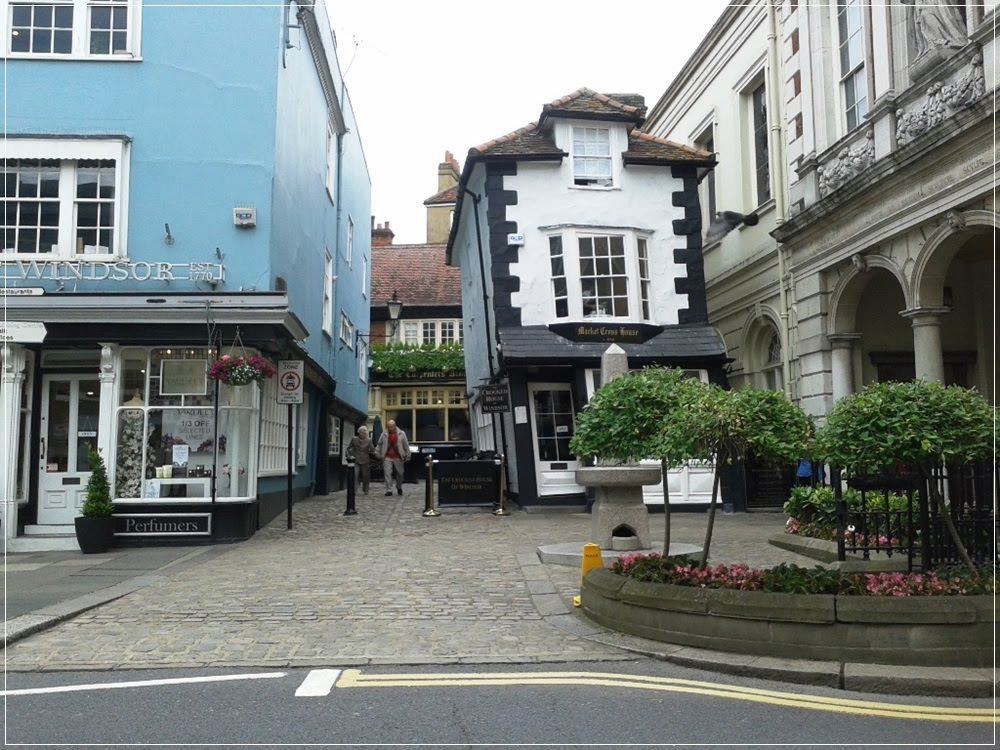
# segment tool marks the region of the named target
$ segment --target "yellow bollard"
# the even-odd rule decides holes
[[[580,580],[582,588],[584,577],[588,571],[597,568],[603,568],[604,566],[599,545],[592,543],[588,543],[583,546],[581,568],[581,576]],[[577,596],[573,598],[573,603],[575,607],[581,606],[581,597]]]

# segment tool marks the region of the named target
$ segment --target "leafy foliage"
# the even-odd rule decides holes
[[[374,344],[372,348],[372,364],[374,372],[388,378],[398,378],[418,375],[431,372],[445,372],[460,376],[465,372],[464,347],[460,344],[448,344],[436,347],[430,344],[420,346],[403,344]]]
[[[871,384],[859,392],[837,402],[817,436],[818,451],[832,464],[843,468],[850,474],[875,474],[891,470],[900,464],[929,467],[944,463],[973,461],[992,455],[996,415],[989,404],[974,390],[924,381]]]
[[[719,566],[699,568],[684,557],[672,558],[655,553],[636,553],[618,558],[612,565],[612,572],[642,581],[703,588],[730,589],[796,594],[825,594],[871,596],[982,595],[996,593],[996,580],[993,571],[987,567],[973,574],[963,569],[953,568],[925,574],[883,573],[877,574],[849,573],[817,567],[807,568],[785,563],[770,569],[757,569],[744,565]]]
[[[110,496],[110,487],[105,463],[101,455],[92,448],[88,448],[88,456],[91,475],[86,488],[86,498],[81,509],[81,515],[85,517],[107,517],[113,514],[114,508]]]
[[[814,431],[811,419],[797,406],[788,401],[781,392],[748,388],[726,391],[712,384],[692,407],[684,409],[669,429],[674,440],[694,442],[696,458],[713,459],[718,455],[728,460],[745,459],[750,452],[757,457],[789,462],[809,453],[809,443]]]
[[[646,458],[666,459],[668,464],[675,465],[692,456],[695,450],[693,443],[671,433],[669,426],[683,409],[690,408],[707,388],[699,380],[686,376],[680,369],[651,367],[613,379],[600,388],[577,417],[576,431],[569,448],[578,457],[594,457],[630,462]]]

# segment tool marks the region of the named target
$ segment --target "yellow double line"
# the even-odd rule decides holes
[[[350,669],[343,671],[336,684],[337,688],[512,686],[563,685],[628,688],[693,694],[828,712],[905,719],[949,722],[994,723],[998,721],[996,710],[989,708],[968,708],[909,705],[828,697],[768,690],[681,679],[596,672],[542,672],[362,674],[360,670]]]

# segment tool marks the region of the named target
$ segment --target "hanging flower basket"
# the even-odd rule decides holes
[[[274,376],[277,372],[275,365],[266,358],[258,355],[248,356],[238,356],[224,355],[210,365],[207,376],[229,386],[241,386],[253,382],[258,382]]]

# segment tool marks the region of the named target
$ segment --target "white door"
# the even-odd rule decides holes
[[[528,388],[531,413],[537,491],[539,496],[546,496],[584,493],[584,488],[575,483],[575,472],[579,464],[569,450],[569,443],[575,431],[571,386],[567,384],[529,384]]]
[[[72,524],[86,496],[86,485],[91,473],[86,449],[97,449],[100,390],[99,380],[94,375],[45,375],[43,384],[39,456],[39,492],[38,525],[57,525]]]

